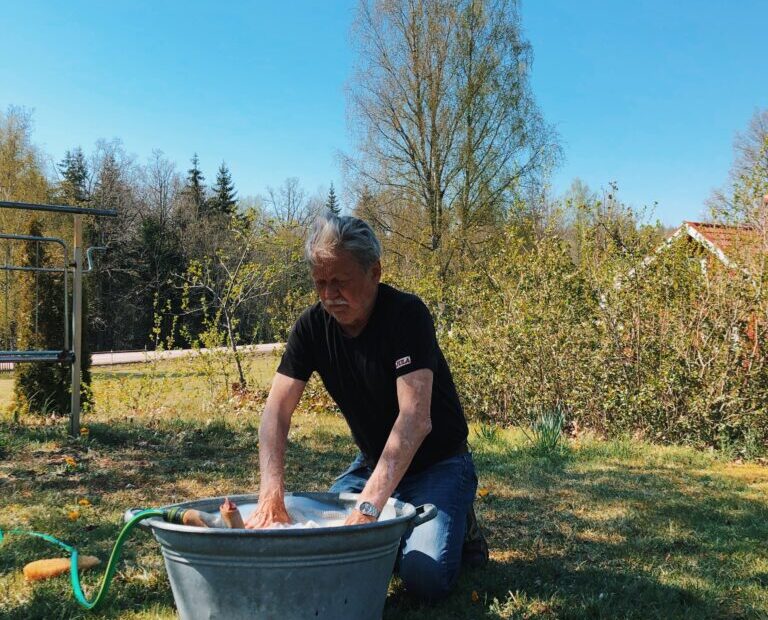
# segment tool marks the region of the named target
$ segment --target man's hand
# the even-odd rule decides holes
[[[354,509],[350,514],[345,521],[344,525],[353,525],[369,523],[375,522],[377,520],[374,516],[365,515],[356,509]]]
[[[306,382],[276,373],[263,412],[259,430],[260,495],[258,505],[245,524],[246,529],[256,529],[268,527],[276,523],[292,523],[285,508],[283,475],[284,469],[284,457],[291,417],[294,410],[302,395]]]
[[[277,523],[288,524],[292,523],[291,519],[286,510],[284,500],[276,496],[260,500],[256,508],[245,524],[245,529],[263,529]]]

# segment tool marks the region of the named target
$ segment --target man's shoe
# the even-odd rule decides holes
[[[473,505],[467,515],[467,522],[462,551],[462,563],[471,568],[479,568],[485,566],[489,560],[489,548],[486,540],[478,523]]]

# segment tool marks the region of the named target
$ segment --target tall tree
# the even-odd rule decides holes
[[[21,108],[9,106],[5,112],[0,109],[0,200],[32,202],[45,202],[49,194],[49,186],[43,171],[42,157],[32,142],[32,118],[29,112]],[[13,301],[19,297],[19,279],[6,272],[2,280],[2,291],[5,301],[0,310],[0,333],[7,349],[15,348],[19,315],[18,304]],[[16,210],[0,209],[0,230],[7,232],[24,230],[29,224],[28,213]],[[0,248],[3,262],[18,264],[21,259],[19,244],[4,242]]]
[[[41,155],[32,142],[32,117],[30,111],[10,105],[5,113],[0,110],[0,200],[7,200],[31,202],[44,202],[48,199],[49,186],[43,171],[44,167]],[[17,213],[10,212],[0,214],[0,223],[5,226]]]
[[[768,235],[768,210],[765,199],[768,194],[768,109],[755,112],[745,132],[737,134],[734,143],[735,158],[730,171],[727,187],[714,191],[708,202],[713,215],[717,219],[749,225]]]
[[[237,202],[235,187],[231,177],[231,173],[223,161],[218,170],[215,184],[212,189],[213,195],[208,202],[208,214],[219,214],[231,216],[235,213]]]
[[[142,246],[139,239],[142,217],[144,210],[140,179],[133,161],[127,154],[119,141],[99,141],[90,166],[92,171],[92,202],[104,208],[116,209],[117,218],[89,218],[86,222],[87,242],[92,245],[107,246],[108,251],[97,256],[92,273],[84,280],[89,296],[89,334],[95,351],[142,348],[152,323],[152,307],[146,308],[144,290],[147,285],[140,272]]]
[[[313,200],[307,197],[306,191],[302,187],[297,177],[288,177],[279,188],[268,187],[264,202],[268,212],[280,223],[287,226],[304,227],[314,216],[318,210],[316,207],[323,208],[322,197],[319,205],[313,204]]]
[[[196,152],[191,159],[192,167],[188,170],[188,174],[184,191],[190,198],[196,210],[198,216],[204,212],[204,208],[206,197],[206,188],[204,184],[205,179],[202,172],[199,167],[199,159]]]
[[[82,203],[88,201],[88,166],[82,150],[79,146],[71,150],[67,150],[63,159],[58,165],[58,168],[63,177],[60,188],[64,201],[72,203]]]
[[[60,273],[27,271],[21,275],[22,284],[19,302],[19,334],[18,345],[21,350],[62,350],[64,345],[63,281]],[[16,410],[21,413],[57,413],[63,415],[69,411],[69,368],[60,364],[35,362],[16,365],[14,395]],[[28,240],[24,245],[21,264],[27,268],[51,267],[48,249],[45,244]],[[40,219],[33,218],[27,232],[32,236],[43,236],[43,229]],[[84,359],[84,396],[88,396],[87,383],[90,379],[89,366],[90,357],[86,355]]]
[[[557,152],[552,131],[543,123],[531,93],[528,80],[532,57],[530,45],[522,38],[517,0],[361,0],[353,32],[359,59],[349,92],[352,118],[357,121],[359,157],[346,160],[361,185],[367,184],[379,195],[387,195],[381,219],[409,217],[411,221],[388,224],[427,250],[440,250],[444,234],[454,226],[468,239],[472,228],[489,223],[509,209],[521,185],[537,176]],[[414,223],[426,228],[421,235],[410,234]]]
[[[340,214],[340,208],[339,203],[334,190],[333,183],[331,183],[330,188],[327,199],[325,205],[326,209],[335,214],[338,215]]]

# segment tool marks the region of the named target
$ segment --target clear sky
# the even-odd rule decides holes
[[[137,1],[123,2],[28,0],[3,5],[0,44],[0,108],[18,104],[34,110],[35,140],[56,161],[73,145],[90,152],[98,138],[121,138],[127,150],[142,161],[157,147],[186,171],[192,153],[197,152],[208,181],[224,159],[242,196],[259,193],[295,175],[310,192],[325,191],[331,181],[340,189],[342,180],[336,154],[351,147],[346,127],[344,88],[352,62],[348,32],[356,0],[260,2]],[[656,217],[669,224],[702,217],[703,202],[713,188],[723,184],[730,166],[735,132],[744,130],[754,110],[768,108],[768,2],[764,0],[601,0],[527,0],[522,4],[523,28],[534,49],[533,88],[546,119],[558,128],[566,159],[553,176],[553,190],[562,193],[576,176],[597,190],[616,180],[622,199],[638,207],[658,202]]]

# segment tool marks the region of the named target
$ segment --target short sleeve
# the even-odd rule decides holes
[[[427,307],[421,300],[417,299],[407,304],[403,310],[394,331],[391,363],[397,378],[419,369],[429,369],[436,373],[438,362],[438,348],[433,320]]]
[[[286,376],[307,382],[315,368],[313,350],[311,339],[310,309],[307,309],[299,318],[291,329],[277,372]]]

